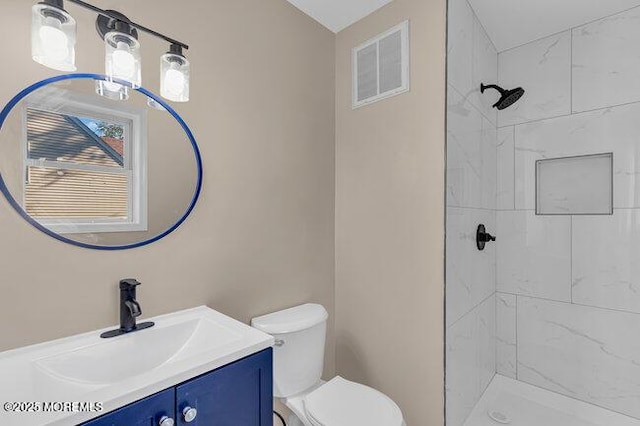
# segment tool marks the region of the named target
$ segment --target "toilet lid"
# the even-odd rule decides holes
[[[384,394],[367,386],[349,381],[337,376],[308,395],[304,399],[304,407],[310,421],[318,426],[351,426],[356,425],[379,426],[401,426],[403,421],[402,414],[397,404]]]

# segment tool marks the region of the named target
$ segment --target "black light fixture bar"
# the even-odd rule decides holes
[[[144,26],[122,17],[121,15],[112,13],[110,11],[104,10],[85,2],[81,0],[66,0],[68,1],[90,10],[118,21],[123,21],[129,25],[141,31],[145,32],[158,38],[160,38],[170,43],[170,44],[179,46],[184,49],[189,49],[188,45],[184,43],[157,32]]]

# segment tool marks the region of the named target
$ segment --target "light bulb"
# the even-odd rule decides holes
[[[128,48],[124,43],[119,43],[118,49],[113,54],[113,69],[114,77],[125,79],[131,78],[135,72],[135,67],[136,63],[135,59],[131,53],[129,53]],[[124,45],[124,48],[120,47]]]
[[[41,43],[49,58],[55,61],[62,61],[69,55],[68,38],[64,32],[60,29],[61,25],[60,21],[52,17],[47,17],[45,23],[45,25],[40,28],[39,35]]]
[[[185,80],[186,80],[184,75],[182,72],[175,69],[171,69],[166,72],[165,79],[165,87],[168,92],[176,96],[180,96],[184,90]]]

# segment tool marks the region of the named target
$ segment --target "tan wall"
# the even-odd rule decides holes
[[[206,304],[241,320],[306,301],[322,302],[333,314],[334,267],[334,35],[283,0],[227,0],[178,2],[166,0],[96,1],[100,7],[120,9],[132,18],[190,43],[188,55],[192,63],[191,103],[176,106],[193,130],[203,153],[205,177],[202,197],[192,216],[176,233],[146,248],[112,253],[77,248],[57,242],[28,225],[4,201],[0,199],[0,350],[108,326],[118,322],[117,281],[127,276],[142,280],[139,297],[145,316]],[[0,67],[0,102],[5,103],[21,88],[56,73],[30,61],[30,8],[33,2],[6,0],[2,2],[3,34],[11,37],[3,52],[13,65]],[[94,29],[94,15],[69,3],[67,7],[79,22],[78,72],[102,72],[104,48]],[[143,34],[144,86],[158,92],[159,57],[169,46]],[[333,371],[333,328],[330,323],[327,372]]]
[[[443,425],[443,413],[444,168],[445,162],[444,125],[445,87],[445,0],[396,0],[382,9],[338,34],[336,68],[336,189],[336,301],[337,373],[371,385],[386,393],[399,403],[409,426]],[[351,109],[351,48],[405,20],[410,19],[411,45],[411,92],[354,110]]]

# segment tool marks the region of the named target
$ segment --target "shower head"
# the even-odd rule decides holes
[[[524,95],[525,91],[520,87],[514,88],[516,89],[506,90],[496,85],[487,85],[481,84],[481,94],[487,89],[495,89],[500,93],[501,97],[493,106],[499,110],[503,110],[514,104],[516,102]]]

